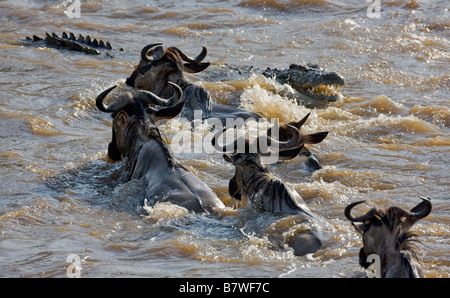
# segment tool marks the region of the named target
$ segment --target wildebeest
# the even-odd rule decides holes
[[[147,182],[146,198],[161,201],[168,201],[196,212],[213,212],[224,207],[223,203],[207,185],[196,176],[181,165],[175,158],[164,141],[159,130],[155,124],[159,120],[172,118],[178,116],[186,101],[178,99],[182,96],[182,89],[170,82],[175,94],[169,100],[165,100],[147,91],[142,91],[134,94],[124,93],[114,102],[108,106],[103,102],[108,93],[116,87],[110,88],[102,92],[96,99],[96,105],[103,112],[111,113],[113,118],[112,140],[108,147],[108,154],[109,158],[116,161],[126,157],[126,180],[146,178]],[[158,110],[149,107],[149,103],[152,105],[157,104],[169,106]]]
[[[294,137],[295,131],[289,129],[288,125],[292,126],[296,128],[300,131],[302,127],[310,116],[310,112],[298,122],[294,121],[287,123],[283,123],[279,125],[279,140],[284,141],[288,141]],[[324,132],[320,132],[311,134],[302,134],[297,144],[293,148],[307,144],[316,144],[322,142],[328,134],[328,131]],[[310,169],[315,170],[321,169],[322,167],[321,163],[317,157],[313,154],[304,146],[299,155],[302,155],[308,158],[307,160],[307,164]],[[270,137],[271,133],[271,129],[268,129],[267,133]]]
[[[130,77],[126,79],[126,84],[135,88],[150,91],[161,97],[167,97],[171,96],[173,92],[169,82],[173,82],[181,87],[183,91],[183,98],[186,102],[182,115],[190,120],[194,120],[194,111],[201,111],[203,119],[214,117],[220,119],[225,123],[225,118],[241,118],[245,120],[249,118],[257,119],[261,118],[258,114],[240,109],[232,106],[215,103],[212,101],[209,93],[205,88],[191,83],[186,80],[184,73],[198,73],[206,69],[211,64],[207,62],[202,62],[207,54],[207,50],[204,46],[201,53],[195,58],[190,57],[176,47],[166,48],[160,43],[146,45],[141,52],[141,61],[135,69]]]
[[[362,235],[363,245],[359,254],[359,264],[367,269],[371,264],[367,260],[368,256],[373,254],[378,256],[380,261],[380,271],[377,276],[384,278],[411,278],[424,277],[420,264],[414,251],[415,246],[413,244],[415,235],[408,230],[419,220],[425,217],[431,212],[432,206],[430,199],[421,197],[422,202],[408,212],[398,207],[391,207],[386,209],[382,209],[377,207],[373,208],[363,215],[355,217],[351,215],[352,208],[366,201],[355,202],[349,205],[345,208],[345,216],[351,221],[357,232]]]
[[[280,215],[296,215],[305,223],[312,226],[309,230],[298,234],[288,240],[290,245],[294,250],[295,255],[300,256],[317,251],[322,245],[321,236],[316,224],[318,224],[320,220],[307,206],[301,196],[295,190],[273,174],[267,165],[261,163],[261,157],[268,153],[257,148],[256,153],[250,153],[249,149],[252,145],[247,138],[245,141],[245,150],[238,152],[238,141],[236,139],[232,148],[233,152],[231,155],[225,154],[223,156],[226,161],[232,163],[235,167],[235,176],[230,180],[229,187],[229,193],[234,199],[248,201],[254,208],[262,212],[268,212]],[[297,156],[302,149],[304,145],[298,146],[298,143],[301,138],[300,132],[295,127],[288,125],[286,126],[292,130],[293,136],[290,140],[284,142],[275,140],[270,137],[264,136],[260,136],[257,141],[261,145],[261,138],[269,143],[277,143],[279,150],[279,160],[288,160]],[[226,151],[228,146],[219,146],[217,138],[223,131],[219,131],[212,140],[213,147],[222,152]]]

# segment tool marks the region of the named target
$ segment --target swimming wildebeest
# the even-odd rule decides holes
[[[126,180],[146,178],[147,182],[146,197],[150,199],[157,199],[161,201],[168,201],[196,212],[213,212],[219,208],[224,208],[224,204],[210,188],[196,176],[181,165],[173,156],[155,124],[158,120],[169,119],[178,116],[186,101],[178,99],[182,96],[182,89],[170,82],[175,94],[168,100],[163,99],[147,91],[141,91],[135,94],[125,93],[108,106],[103,102],[108,93],[116,87],[110,88],[104,91],[97,97],[96,106],[103,112],[111,113],[113,118],[112,140],[108,147],[108,155],[111,160],[119,161],[126,157]],[[153,109],[148,105],[159,105],[170,106],[159,110]]]
[[[182,115],[191,121],[194,119],[194,110],[201,111],[203,119],[214,117],[220,119],[225,123],[225,118],[241,118],[245,120],[249,118],[260,119],[258,114],[240,109],[236,107],[216,103],[212,102],[209,92],[204,88],[191,83],[186,80],[184,73],[198,73],[206,69],[211,64],[203,61],[207,54],[207,50],[204,46],[201,53],[195,58],[190,57],[176,47],[166,48],[160,43],[146,45],[141,52],[141,61],[135,69],[130,77],[126,80],[126,85],[139,89],[150,91],[161,97],[168,97],[172,95],[173,91],[168,82],[173,82],[181,87],[183,91],[183,98],[186,102]]]
[[[311,226],[309,230],[303,231],[288,240],[288,244],[294,249],[294,254],[300,256],[317,251],[322,245],[320,233],[317,226],[321,219],[311,212],[300,195],[295,190],[273,174],[267,165],[261,163],[261,157],[269,153],[261,150],[260,146],[256,146],[258,150],[250,150],[255,144],[251,144],[248,139],[245,139],[245,149],[240,152],[238,149],[239,140],[235,140],[231,150],[234,152],[230,155],[226,154],[222,155],[226,161],[232,163],[235,167],[235,176],[230,180],[229,187],[229,193],[234,199],[248,201],[254,208],[262,212],[268,212],[280,215],[294,215],[298,216],[301,222]],[[276,144],[279,149],[278,156],[278,160],[289,160],[297,156],[302,149],[304,145],[298,146],[301,136],[299,130],[289,124],[286,126],[290,129],[293,136],[290,140],[282,142],[267,136],[261,136],[256,140],[256,145],[265,143]],[[222,152],[226,152],[229,145],[219,146],[217,139],[223,131],[219,131],[212,140],[213,147]],[[254,153],[249,153],[252,151],[257,151]]]
[[[351,221],[357,232],[362,235],[363,245],[359,254],[359,261],[360,265],[367,269],[372,264],[367,262],[367,257],[372,254],[378,255],[381,263],[378,276],[384,278],[411,278],[424,277],[420,264],[415,253],[413,244],[414,236],[409,230],[417,221],[425,217],[431,212],[432,206],[430,199],[421,197],[422,202],[408,212],[398,207],[391,207],[386,209],[382,209],[377,207],[373,208],[363,215],[355,217],[351,216],[351,209],[365,201],[356,202],[349,205],[345,208],[345,216]]]

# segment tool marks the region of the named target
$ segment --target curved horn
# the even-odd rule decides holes
[[[422,202],[408,212],[406,216],[410,218],[419,219],[426,217],[431,211],[432,210],[432,206],[431,202],[429,198],[421,197],[419,198],[422,199]]]
[[[207,48],[204,46],[202,46],[202,52],[194,59],[196,63],[200,62],[204,60],[207,54]]]
[[[229,147],[230,146],[225,144],[221,146],[220,147],[216,140],[219,136],[223,134],[228,128],[224,128],[222,131],[218,131],[214,136],[211,141],[213,147],[217,150],[221,152],[227,152],[227,147]],[[232,152],[234,153],[237,151],[238,147],[239,140],[243,139],[242,138],[242,136],[234,141],[233,146]],[[244,140],[244,142],[247,142],[247,140]],[[247,143],[246,146],[247,148]]]
[[[162,45],[162,43],[153,43],[155,44],[150,44],[144,47],[141,51],[141,57],[144,61],[149,62],[155,61],[161,59],[164,54],[164,48]],[[149,53],[152,49],[156,52],[151,56],[149,56]]]
[[[186,54],[176,47],[171,48],[178,53],[181,57],[183,61],[194,63],[198,63],[200,62],[206,57],[207,53],[207,48],[204,46],[202,46],[202,52],[195,58],[194,59],[186,55]]]
[[[168,82],[172,87],[175,91],[173,95],[168,99],[164,99],[160,97],[149,91],[144,90],[140,90],[137,95],[142,102],[147,104],[150,105],[171,106],[178,102],[179,100],[182,96],[183,92],[181,88],[176,84],[171,82]]]
[[[303,150],[304,146],[304,144],[301,144],[299,147],[282,151],[279,152],[278,162],[279,161],[285,161],[290,160],[294,158]]]
[[[96,100],[96,105],[99,110],[103,112],[110,113],[114,111],[111,108],[111,107],[106,106],[103,102],[105,98],[109,93],[110,92],[118,86],[116,85],[104,91],[100,94],[98,96]]]
[[[344,213],[347,219],[348,219],[353,222],[363,222],[369,218],[373,216],[376,211],[375,207],[365,214],[356,218],[351,215],[351,212],[352,208],[360,204],[366,202],[364,201],[360,201],[351,204],[346,207]]]

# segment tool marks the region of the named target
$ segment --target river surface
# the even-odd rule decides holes
[[[79,12],[69,9],[71,1],[15,1],[0,1],[0,277],[66,277],[71,265],[79,265],[81,277],[357,277],[364,273],[357,262],[361,239],[344,215],[345,205],[358,200],[367,200],[366,205],[355,208],[361,213],[376,205],[382,207],[397,206],[409,210],[420,202],[419,196],[431,197],[433,208],[431,214],[411,228],[419,237],[417,254],[427,277],[449,277],[450,267],[450,152],[450,8],[447,0],[423,1],[380,1],[379,14],[365,1],[310,0],[146,1],[82,1]],[[311,116],[303,128],[305,132],[329,131],[327,139],[309,149],[322,160],[323,168],[313,173],[306,168],[302,157],[270,166],[273,172],[300,193],[311,210],[326,221],[322,228],[329,236],[321,250],[303,257],[296,257],[283,240],[300,227],[291,221],[281,219],[259,234],[269,215],[255,212],[248,207],[237,204],[229,197],[227,187],[235,169],[223,160],[222,155],[193,152],[175,154],[181,163],[196,174],[212,188],[231,210],[221,216],[190,213],[174,205],[163,203],[144,205],[143,181],[120,182],[123,164],[106,162],[105,155],[111,136],[111,117],[95,108],[95,98],[102,91],[128,77],[139,60],[141,47],[154,42],[177,47],[194,57],[206,45],[211,66],[201,74],[187,75],[189,81],[205,86],[217,102],[239,106],[282,121],[298,120],[310,112]],[[311,101],[294,101],[293,90],[259,74],[237,75],[231,66],[286,69],[291,63],[319,65],[344,77],[343,99],[327,104]],[[114,58],[103,55],[97,56],[38,46],[26,41],[27,36],[64,31],[100,38],[125,51],[113,52]],[[178,118],[159,126],[167,138],[179,133],[192,134]]]

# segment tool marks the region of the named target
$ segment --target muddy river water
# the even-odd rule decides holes
[[[363,273],[358,261],[361,239],[344,215],[344,207],[357,200],[367,200],[366,205],[357,208],[361,213],[376,205],[383,207],[396,206],[409,210],[420,202],[419,195],[431,198],[434,210],[412,228],[420,240],[417,252],[427,277],[450,277],[450,169],[449,165],[450,149],[450,15],[448,1],[404,0],[380,1],[297,0],[157,1],[81,1],[78,11],[74,1],[0,1],[0,277],[67,277],[69,255],[75,255],[83,277],[356,277]],[[326,222],[323,227],[328,236],[321,251],[302,257],[295,256],[284,240],[299,227],[291,221],[281,219],[261,234],[257,229],[267,221],[267,215],[236,204],[228,194],[228,182],[235,170],[218,154],[183,152],[174,154],[181,163],[208,184],[232,211],[220,216],[190,213],[174,204],[158,203],[144,209],[145,187],[142,181],[120,182],[123,164],[106,162],[105,155],[111,136],[111,117],[95,108],[95,98],[103,90],[126,79],[139,61],[141,47],[155,42],[178,47],[193,57],[206,45],[211,66],[202,73],[187,75],[188,80],[206,87],[215,101],[245,108],[282,122],[300,119],[311,112],[304,132],[329,131],[327,139],[309,148],[322,162],[323,168],[314,172],[307,170],[301,157],[271,166],[272,171],[300,193],[310,209]],[[287,68],[292,63],[303,64],[312,63],[339,74],[346,79],[342,99],[332,103],[303,100],[291,89],[257,73],[240,76],[232,67]],[[34,45],[26,41],[27,36],[63,31],[92,36],[110,42],[115,49],[124,48],[124,52],[96,56]],[[159,126],[168,141],[177,133],[192,134],[178,118]]]

